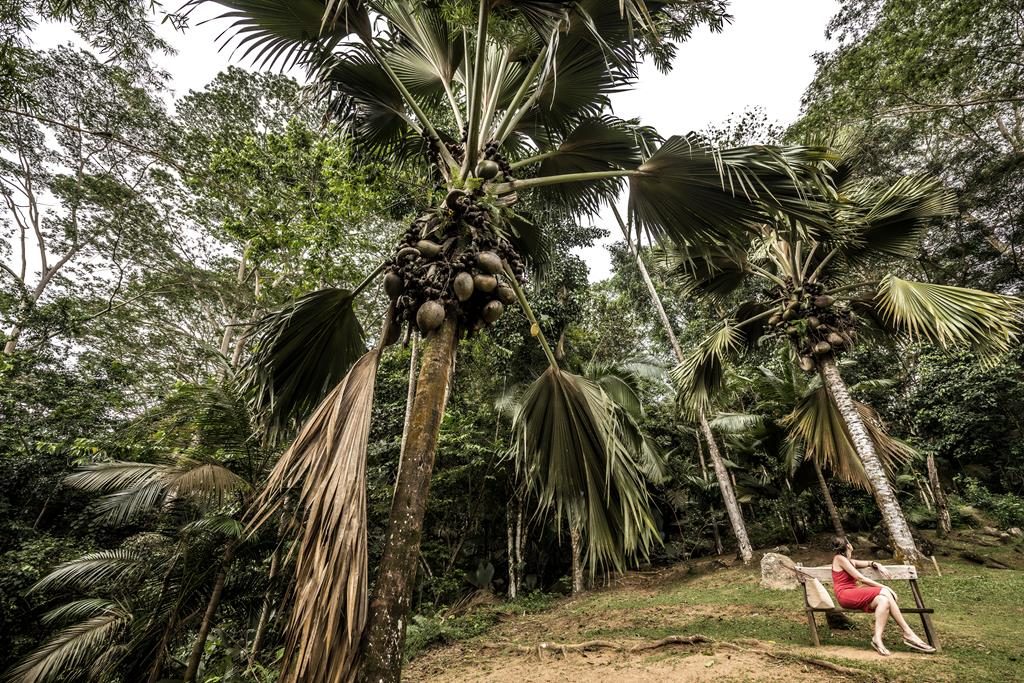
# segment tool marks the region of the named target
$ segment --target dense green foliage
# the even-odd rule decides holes
[[[69,644],[51,680],[153,681],[182,675],[216,583],[224,590],[203,654],[200,681],[276,680],[296,532],[287,515],[250,537],[242,532],[255,493],[295,432],[295,420],[277,424],[279,440],[267,440],[242,366],[253,350],[249,327],[269,312],[320,286],[352,290],[382,261],[435,187],[404,165],[384,163],[323,122],[321,105],[290,78],[230,68],[203,89],[172,102],[148,55],[160,48],[143,3],[15,2],[0,15],[0,194],[5,202],[0,225],[0,623],[0,672],[16,666],[46,641]],[[858,180],[890,184],[909,173],[930,172],[958,193],[956,214],[934,220],[909,260],[882,253],[857,266],[866,280],[891,271],[910,279],[1020,295],[1024,232],[1019,14],[1011,2],[848,0],[830,26],[840,43],[821,63],[806,96],[805,115],[788,133],[754,113],[709,129],[699,139],[727,146],[844,132],[858,143]],[[549,363],[518,311],[458,346],[459,364],[443,420],[424,531],[407,649],[477,635],[507,614],[535,610],[572,586],[569,520],[527,485],[512,456],[514,406]],[[612,277],[592,283],[579,251],[607,235],[586,216],[568,215],[556,193],[526,199],[530,213],[545,223],[553,249],[543,274],[526,285],[539,326],[565,368],[623,390],[618,406],[657,464],[634,476],[654,524],[651,547],[632,562],[657,565],[734,550],[719,491],[691,416],[680,411],[668,371],[676,362],[628,244],[614,243]],[[967,351],[946,352],[903,338],[891,345],[855,344],[842,371],[861,402],[871,406],[890,435],[912,445],[918,455],[894,461],[891,481],[910,522],[919,529],[936,528],[936,498],[923,458],[933,454],[955,523],[979,525],[979,513],[1004,528],[1024,525],[1024,358],[1017,347],[986,362]],[[780,428],[791,409],[753,378],[792,377],[792,361],[766,344],[750,345],[726,375],[710,418],[767,414],[772,429],[719,431],[754,547],[805,541],[832,528],[814,471],[795,457]],[[401,344],[382,354],[366,466],[370,569],[384,548],[406,412],[410,349]],[[722,303],[699,302],[670,275],[654,282],[684,349],[694,349],[720,316]],[[846,530],[871,534],[881,521],[872,497],[826,460],[821,463]],[[93,49],[33,50],[27,35],[33,21],[68,18]],[[679,40],[700,24],[723,29],[724,3],[702,2],[668,29]],[[386,296],[375,289],[353,308],[371,338],[385,316]],[[447,2],[453,22],[472,14],[465,3]],[[651,43],[644,52],[670,61],[670,48]],[[726,303],[765,293],[750,284]],[[817,388],[796,381],[795,397]]]

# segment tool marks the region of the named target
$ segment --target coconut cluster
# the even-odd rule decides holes
[[[481,192],[469,193],[456,189],[449,192],[443,208],[417,219],[406,233],[387,266],[384,282],[385,290],[395,305],[396,330],[403,325],[414,325],[425,335],[438,328],[448,315],[454,315],[464,330],[471,334],[497,321],[517,298],[505,270],[505,263],[520,283],[526,281],[524,264],[512,244],[493,229],[491,209],[478,203]]]
[[[797,350],[800,357],[800,366],[804,371],[811,372],[817,368],[817,359],[836,355],[852,347],[856,337],[854,329],[856,318],[845,304],[837,304],[832,296],[828,295],[824,286],[817,283],[809,283],[801,288],[794,288],[790,278],[786,278],[785,299],[778,310],[769,318],[768,325],[778,333],[785,335]]]
[[[476,176],[486,180],[492,180],[501,175],[504,180],[512,180],[511,166],[501,153],[499,141],[492,139],[486,143],[480,160],[475,170]],[[441,164],[441,156],[440,152],[442,143],[455,161],[461,164],[465,157],[465,147],[467,139],[467,132],[464,128],[460,143],[444,142],[424,132],[428,146],[428,157],[431,163],[436,166]]]

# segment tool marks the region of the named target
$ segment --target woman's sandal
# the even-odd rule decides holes
[[[936,652],[935,648],[919,640],[915,642],[905,637],[902,642],[908,647],[917,651],[930,654]]]
[[[879,654],[883,656],[888,656],[892,654],[885,646],[881,644],[877,644],[873,639],[871,643],[872,648]]]

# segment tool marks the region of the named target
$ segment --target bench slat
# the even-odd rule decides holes
[[[902,607],[901,605],[900,610],[903,613],[918,614],[932,614],[936,611],[931,608],[918,608]],[[830,612],[835,611],[847,613],[864,613],[863,610],[853,609],[849,609],[837,607],[836,609],[816,608],[807,608],[813,612]]]
[[[897,580],[909,580],[918,578],[917,568],[912,565],[882,565],[890,576],[886,578],[872,568],[863,568],[858,570],[866,577],[876,581]],[[833,582],[831,570],[831,566],[805,567],[797,565],[798,569],[804,573],[818,579],[822,584],[829,584]]]

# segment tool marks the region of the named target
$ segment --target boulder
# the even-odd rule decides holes
[[[1021,538],[1024,533],[1019,527],[1012,527],[1007,530],[1007,533],[1011,536]]]
[[[768,552],[762,558],[760,563],[761,571],[761,577],[760,584],[762,588],[773,590],[795,590],[799,585],[796,575],[791,568],[795,565],[789,557],[778,553]]]
[[[999,538],[1000,534],[999,530],[994,527],[990,526],[985,526],[981,529],[983,534]]]

